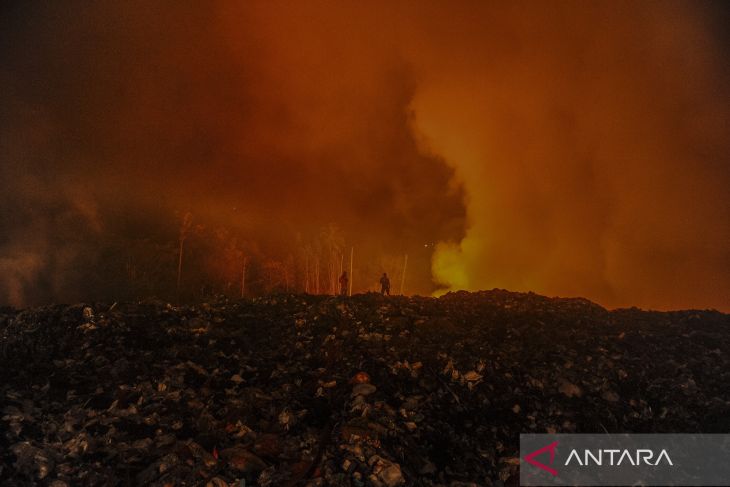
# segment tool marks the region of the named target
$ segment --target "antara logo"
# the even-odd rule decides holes
[[[615,449],[605,449],[592,451],[588,449],[583,450],[582,457],[576,449],[572,449],[564,465],[588,466],[592,465],[603,466],[610,466],[631,465],[636,466],[645,465],[656,466],[663,462],[667,465],[674,465],[666,450],[662,449],[657,456],[653,450],[647,449],[638,449],[634,451]],[[558,471],[550,466],[555,462],[556,450],[559,442],[555,441],[524,456],[524,460],[528,463],[549,473],[554,476],[558,476]],[[535,458],[545,453],[549,453],[549,464],[547,465],[535,459]]]
[[[672,466],[674,465],[665,449],[662,449],[657,456],[651,449],[638,449],[633,452],[628,450],[610,449],[596,450],[595,454],[590,450],[587,449],[583,451],[583,458],[578,453],[574,448],[570,453],[565,463],[566,466],[572,463],[582,466],[590,466],[591,464],[600,466],[604,465],[613,466],[628,465],[639,466],[643,464],[652,466],[656,466],[663,461],[668,465]]]
[[[535,457],[549,451],[550,455],[549,463],[552,465],[555,459],[555,451],[559,441],[556,441],[531,453],[525,456],[524,459],[530,464],[550,473],[551,475],[555,476],[559,475],[558,474],[557,470],[535,460]]]

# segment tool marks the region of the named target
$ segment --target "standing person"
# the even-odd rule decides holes
[[[387,275],[387,273],[383,273],[382,277],[380,278],[381,290],[381,294],[383,295],[388,294],[386,295],[390,296],[390,281]]]
[[[340,277],[339,279],[340,287],[340,295],[345,296],[348,294],[348,285],[349,281],[347,271],[344,271]]]

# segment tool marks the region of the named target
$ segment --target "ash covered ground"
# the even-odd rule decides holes
[[[156,301],[128,304],[98,303],[22,310],[0,309],[0,482],[4,485],[50,485],[55,487],[89,485],[227,486],[252,485],[280,486],[517,485],[519,433],[682,432],[730,432],[730,315],[712,311],[648,312],[635,309],[608,311],[584,299],[558,299],[496,290],[476,293],[455,292],[440,298],[384,297],[372,294],[344,298],[288,295],[178,307]]]

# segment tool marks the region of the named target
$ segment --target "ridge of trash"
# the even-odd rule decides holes
[[[39,485],[58,487],[82,485],[223,486],[501,486],[519,485],[519,433],[725,433],[730,430],[730,316],[716,311],[647,312],[634,308],[609,311],[585,299],[546,298],[535,294],[495,291],[449,293],[439,298],[366,295],[349,297],[281,295],[245,300],[218,298],[200,305],[177,306],[157,301],[46,306],[22,310],[0,309],[0,483],[6,486]]]

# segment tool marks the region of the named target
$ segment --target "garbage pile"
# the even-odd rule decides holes
[[[730,316],[714,311],[647,312],[636,309],[609,311],[584,299],[562,299],[497,290],[477,293],[450,293],[440,298],[388,297],[372,294],[343,297],[286,295],[236,301],[220,298],[207,304],[179,307],[156,301],[122,304],[99,303],[0,311],[0,484],[7,486],[241,486],[490,486],[519,485],[519,433],[726,432],[730,430]]]

